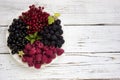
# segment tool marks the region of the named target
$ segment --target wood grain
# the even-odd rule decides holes
[[[120,47],[119,49],[120,41],[120,26],[65,26],[63,27],[64,33],[64,37],[66,42],[65,43],[63,46],[63,49],[65,49],[65,52],[120,52]],[[7,27],[0,27],[1,32],[0,33],[1,38],[0,39],[0,53],[8,53],[7,46],[6,39],[5,35],[7,30]]]
[[[62,16],[61,17],[63,20],[64,24],[100,24],[98,23],[105,24],[120,24],[120,4],[119,6],[120,1],[118,0],[58,0],[60,1],[52,0],[18,0],[20,1],[12,0],[0,0],[0,24],[3,25],[9,24],[10,20],[14,18],[21,14],[21,12],[26,11],[27,7],[32,4],[38,5],[45,6],[46,10],[50,12],[57,12],[61,13]]]
[[[120,78],[120,53],[94,53],[96,54],[90,53],[65,53],[65,56],[62,56],[60,59],[60,61],[57,61],[46,67],[39,70],[30,69],[19,64],[18,65],[16,61],[14,61],[10,55],[6,54],[1,54],[0,57],[0,78],[3,80],[14,80],[14,78],[18,80],[41,80],[39,79],[46,80],[55,80],[53,79],[57,80],[61,79],[66,80],[70,80],[87,79],[98,79],[102,78],[105,79],[109,79]]]
[[[107,80],[120,80],[120,47],[119,49],[120,41],[120,0],[0,0],[0,80],[81,80],[85,79],[90,80],[98,80],[102,79]],[[62,21],[65,26],[63,27],[64,33],[65,43],[62,48],[66,49],[65,50],[65,55],[61,57],[59,61],[56,61],[46,67],[39,70],[30,69],[19,64],[10,56],[7,47],[6,37],[7,25],[9,25],[13,18],[19,16],[22,12],[27,10],[29,5],[32,5],[30,4],[34,4],[38,6],[44,6],[47,12],[57,12],[61,13],[61,17]]]

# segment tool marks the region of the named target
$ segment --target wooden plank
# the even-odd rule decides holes
[[[120,4],[119,6],[120,0],[85,0],[87,1],[83,0],[51,0],[20,0],[21,1],[13,0],[0,0],[0,24],[4,25],[9,24],[9,23],[13,18],[19,16],[21,12],[26,11],[27,7],[32,4],[38,5],[45,6],[46,10],[50,12],[58,12],[62,14],[61,18],[62,18],[64,23],[67,24],[96,24],[100,23],[109,24],[113,23],[114,24],[120,24]]]
[[[119,38],[120,32],[120,26],[65,26],[64,28],[63,26],[64,31],[64,35],[66,42],[64,46],[63,44],[63,48],[67,51],[65,52],[108,52],[108,51],[112,52],[116,51],[120,51],[119,44],[120,46],[120,36]]]
[[[30,69],[19,64],[13,59],[12,58],[9,54],[0,54],[0,76],[1,80],[15,80],[13,79],[22,80],[41,80],[39,79],[46,80],[71,80],[88,79],[113,79],[118,80],[118,77],[120,80],[120,53],[93,53],[95,54],[91,53],[65,53],[65,55],[60,58],[59,61],[56,61],[48,66],[45,67],[40,70],[38,70]]]
[[[8,52],[7,41],[6,37],[7,27],[0,27],[0,31],[1,29],[0,34],[0,38],[1,36],[0,41],[0,52],[3,53],[1,52],[5,53]]]
[[[64,33],[64,35],[63,35],[66,42],[65,43],[63,46],[63,49],[65,49],[65,52],[120,52],[120,47],[119,49],[120,41],[120,26],[65,26],[63,27]],[[7,29],[7,27],[0,27],[0,38],[1,36],[0,43],[0,53],[8,53],[8,50],[6,44],[7,46],[6,40],[6,36],[5,38],[6,34],[5,36]]]

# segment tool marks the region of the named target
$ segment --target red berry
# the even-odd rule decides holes
[[[55,47],[54,46],[50,46],[50,50],[54,51],[52,52],[54,53],[58,52],[57,51]]]
[[[45,51],[50,49],[49,48],[48,46],[44,46],[43,48]]]
[[[33,48],[29,51],[29,55],[34,55],[36,52],[35,48]]]
[[[28,25],[29,25],[28,33],[31,34],[29,33],[33,33],[37,31],[40,31],[43,27],[48,25],[48,19],[49,13],[43,11],[44,8],[42,7],[38,7],[40,8],[35,7],[35,5],[29,6],[30,9],[26,12],[23,12],[25,13],[21,15],[25,17],[20,17],[20,19],[21,19]]]
[[[43,48],[44,44],[43,46],[43,43],[40,43],[36,45],[40,48]]]
[[[53,52],[56,53],[57,53],[56,47],[54,50],[53,48]]]
[[[48,64],[52,62],[52,59],[50,58],[48,58],[46,63]]]
[[[64,50],[59,48],[55,49],[57,50],[57,55],[59,56],[63,54],[64,52]]]
[[[39,42],[38,40],[33,43],[36,44],[36,45],[41,43],[40,42],[40,40]]]
[[[46,55],[51,56],[53,55],[53,51],[51,50],[47,50],[45,53]]]
[[[42,57],[42,63],[47,63],[47,57],[48,56],[44,55]]]
[[[55,47],[53,46],[48,47],[51,49],[55,49]]]
[[[35,41],[34,45],[35,44],[38,48],[43,48],[44,47],[43,43],[42,43],[39,41]]]
[[[34,66],[36,69],[40,69],[41,68],[41,64],[37,64],[39,63],[35,64]]]
[[[22,51],[26,54],[28,54],[29,51],[26,49],[25,49]]]
[[[29,42],[25,47],[25,49],[30,50],[31,50],[32,46]]]
[[[53,59],[56,58],[56,54],[54,54],[50,57]]]
[[[35,64],[32,63],[28,63],[28,66],[31,67]]]
[[[22,61],[25,62],[26,62],[26,58],[24,57],[22,57]]]
[[[41,61],[42,55],[41,54],[37,54],[35,58],[36,60],[37,61]]]
[[[33,58],[31,57],[26,57],[26,61],[29,63],[32,63],[33,62]]]

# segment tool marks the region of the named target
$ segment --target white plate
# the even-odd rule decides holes
[[[27,63],[22,62],[22,59],[17,55],[19,54],[12,54],[10,48],[8,47],[9,52],[10,54],[14,59],[15,60],[20,64],[26,67],[32,68],[35,69],[33,65],[33,67],[29,67]],[[65,54],[64,53],[60,56],[56,56],[56,58],[52,60],[52,62],[48,64],[43,64],[40,69],[53,63],[56,63],[60,61],[61,59],[62,61],[62,58]],[[10,25],[8,25],[8,28],[6,32],[6,42],[7,40],[7,39],[9,35],[9,34],[8,30]],[[61,24],[62,26],[63,28],[63,24]],[[62,21],[61,18],[60,20]],[[11,24],[12,24],[12,23],[11,22]]]

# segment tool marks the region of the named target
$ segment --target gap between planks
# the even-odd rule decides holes
[[[120,24],[108,24],[104,23],[100,23],[98,24],[62,24],[65,26],[120,26]],[[0,25],[0,27],[8,27],[8,25]]]
[[[0,11],[1,9],[0,18],[1,16],[0,24],[8,24],[11,20],[11,19],[20,14],[28,8],[29,5],[34,4],[38,6],[39,5],[44,6],[47,11],[50,12],[58,12],[62,14],[61,17],[63,17],[63,22],[68,23],[77,23],[75,24],[84,23],[82,24],[89,23],[116,23],[120,24],[120,4],[119,6],[120,1],[118,0],[85,0],[58,0],[60,1],[52,0],[53,1],[49,0],[22,0],[18,1],[14,0],[1,0],[0,3]],[[5,3],[7,4],[4,4]]]

